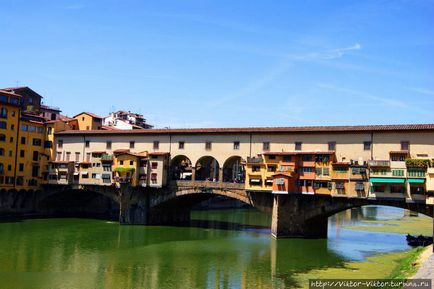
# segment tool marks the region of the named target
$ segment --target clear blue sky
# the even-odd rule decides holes
[[[70,116],[82,111],[91,111],[104,116],[112,109],[125,109],[142,113],[156,127],[212,127],[377,124],[396,123],[434,123],[434,1],[317,1],[269,1],[199,0],[195,1],[69,0],[46,1],[32,0],[0,0],[0,36],[2,40],[0,47],[0,88],[26,84],[44,96],[45,103],[61,107],[65,114]]]

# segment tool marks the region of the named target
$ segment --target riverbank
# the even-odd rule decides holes
[[[432,236],[433,232],[433,222],[432,218],[425,216],[421,215],[417,217],[405,216],[399,219],[391,220],[364,220],[360,225],[352,226],[347,226],[344,228],[355,230],[360,230],[376,232],[383,232],[405,234]]]
[[[355,261],[346,262],[342,267],[336,268],[329,268],[322,270],[313,270],[308,272],[308,273],[296,275],[295,278],[302,288],[309,288],[309,279],[385,279],[404,279],[411,278],[417,271],[424,261],[421,257],[424,253],[430,250],[432,251],[432,247],[427,248],[417,248],[406,251],[402,251],[383,254],[379,254],[374,256],[368,257],[363,262],[353,262]]]

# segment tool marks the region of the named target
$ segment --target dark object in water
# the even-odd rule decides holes
[[[408,245],[415,247],[418,246],[427,246],[433,244],[433,237],[418,235],[420,236],[415,236],[408,234],[407,234],[406,238]]]

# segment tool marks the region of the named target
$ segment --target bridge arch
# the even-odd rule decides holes
[[[195,168],[195,180],[198,181],[219,181],[220,177],[220,167],[218,162],[214,157],[210,156],[204,156],[200,158],[196,161]]]
[[[244,160],[239,156],[232,156],[227,159],[226,160],[223,165],[223,182],[242,183],[244,183],[245,178],[245,174],[244,165],[243,167]]]
[[[170,164],[170,176],[171,180],[191,180],[192,178],[192,171],[193,169],[191,160],[186,156],[184,155],[178,155],[171,159]]]
[[[38,211],[44,214],[54,216],[93,217],[114,220],[118,220],[120,207],[119,200],[113,189],[96,189],[84,187],[80,189],[72,189],[68,188],[62,189],[52,190],[48,192],[44,192],[37,202]]]

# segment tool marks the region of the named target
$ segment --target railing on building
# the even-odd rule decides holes
[[[369,162],[368,160],[368,165],[371,167],[390,167],[390,161],[388,160],[370,160]]]

